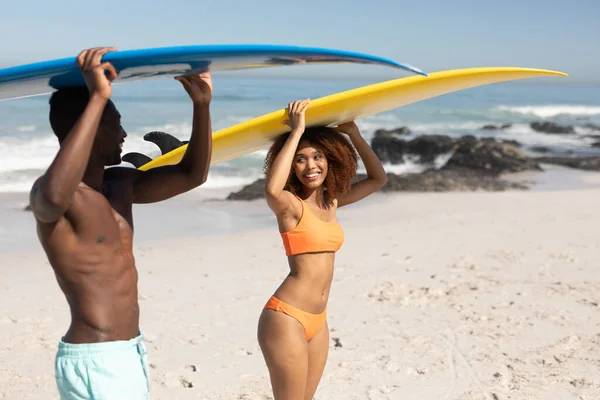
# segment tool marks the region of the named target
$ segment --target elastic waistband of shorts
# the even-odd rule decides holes
[[[80,358],[109,353],[114,351],[125,350],[136,348],[143,344],[143,338],[141,334],[140,335],[129,340],[123,340],[103,342],[75,344],[64,342],[62,337],[58,345],[58,350],[57,357],[76,357]]]

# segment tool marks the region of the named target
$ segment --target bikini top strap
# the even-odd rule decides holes
[[[300,219],[300,220],[304,219],[306,213],[306,209],[307,207],[304,200],[300,198],[297,194],[293,193],[294,196],[299,200],[300,200],[302,209],[302,213]]]

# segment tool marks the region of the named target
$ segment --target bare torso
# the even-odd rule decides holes
[[[294,255],[287,258],[290,268],[290,273],[276,291],[275,296],[285,302],[308,312],[317,314],[322,312],[326,308],[334,273],[335,253],[331,252],[319,252]],[[302,205],[298,200],[298,204],[292,216],[283,216],[279,222],[280,232],[291,231],[298,223],[302,215]],[[311,212],[322,221],[335,222],[337,205],[327,210],[323,210],[312,204],[305,202],[305,206],[310,208]]]
[[[333,253],[310,253],[288,257],[290,268],[290,273],[275,293],[276,296],[286,303],[293,305],[305,311],[316,314],[321,313],[326,307],[333,278],[334,264],[335,257]]]
[[[59,220],[52,224],[37,223],[38,236],[53,268],[58,282],[69,304],[72,318],[71,324],[63,340],[70,343],[88,343],[131,339],[139,334],[139,314],[137,290],[138,277],[132,250],[133,229],[132,218],[132,188],[129,180],[105,182],[103,194],[81,183],[75,192],[71,206]]]

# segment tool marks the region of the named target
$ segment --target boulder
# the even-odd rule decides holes
[[[529,125],[534,131],[552,134],[575,134],[574,126],[568,126],[562,125],[552,122],[534,122]]]

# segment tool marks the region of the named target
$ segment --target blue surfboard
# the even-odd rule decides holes
[[[217,45],[183,46],[117,51],[106,54],[102,60],[111,62],[119,74],[115,84],[138,80],[198,73],[206,71],[236,70],[290,65],[311,64],[355,63],[388,66],[423,75],[428,75],[419,69],[409,65],[373,55],[333,49],[275,45],[247,45]],[[74,57],[69,57],[0,69],[0,100],[45,94],[65,86],[78,86],[86,85]]]

